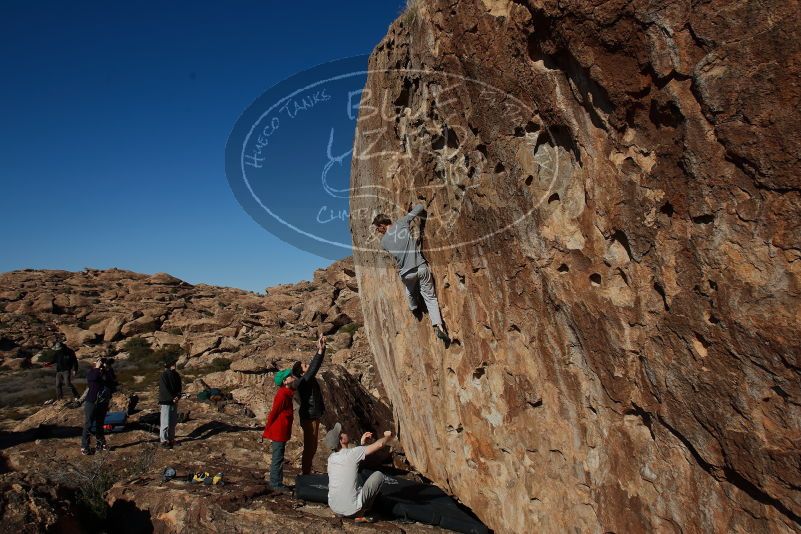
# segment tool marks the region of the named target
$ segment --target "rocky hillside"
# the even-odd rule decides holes
[[[352,261],[344,260],[316,273],[312,281],[270,288],[263,294],[203,285],[192,286],[164,273],[150,276],[120,270],[71,272],[59,271],[17,271],[0,275],[0,516],[5,529],[20,532],[302,532],[440,532],[430,527],[385,523],[363,528],[335,517],[326,506],[306,503],[271,492],[265,481],[270,449],[260,440],[266,414],[276,390],[273,373],[299,359],[310,360],[318,331],[328,334],[330,349],[319,376],[327,411],[322,421],[323,430],[338,420],[354,435],[394,426],[361,326],[363,322]],[[82,391],[85,372],[96,355],[113,354],[122,386],[112,409],[124,409],[127,395],[136,393],[140,400],[125,432],[108,437],[113,452],[84,457],[78,452],[84,411],[60,401],[42,408],[42,400],[54,398],[54,369],[46,365],[47,349],[62,335],[78,353],[81,368],[76,383]],[[162,450],[157,443],[158,416],[156,379],[163,354],[178,354],[187,397],[179,402],[179,412],[186,414],[177,428],[178,445],[174,451]],[[183,478],[199,470],[225,474],[226,486],[208,487],[179,480],[164,482],[160,474],[169,465]],[[287,448],[286,482],[291,484],[300,467],[302,434],[297,424]],[[222,389],[224,398],[216,402],[200,401],[195,394],[208,386]],[[316,472],[325,472],[327,452],[321,443],[313,463]],[[404,467],[403,455],[396,442],[392,454],[377,459]]]
[[[0,358],[5,369],[41,368],[43,350],[51,347],[57,338],[65,338],[81,359],[113,353],[122,375],[137,384],[148,377],[149,364],[159,365],[159,361],[137,361],[127,353],[131,338],[143,340],[154,350],[173,350],[180,355],[179,364],[183,372],[203,377],[214,386],[231,389],[236,399],[246,403],[260,419],[264,416],[272,399],[263,393],[272,381],[267,373],[300,358],[308,360],[314,351],[314,339],[319,331],[330,338],[330,361],[351,372],[375,399],[382,399],[382,388],[372,363],[372,358],[361,328],[363,323],[352,261],[344,260],[316,273],[313,280],[270,288],[263,294],[206,285],[193,286],[164,273],[151,276],[120,270],[70,272],[62,271],[15,271],[0,275]],[[34,392],[19,392],[12,383],[0,393],[0,406],[19,405],[18,396]],[[45,398],[52,394],[49,381]]]
[[[428,476],[451,489],[497,532],[801,532],[801,207],[799,111],[799,9],[796,1],[738,2],[433,0],[412,3],[373,52],[354,149],[351,212],[370,216],[352,219],[356,266],[368,336],[411,462]],[[397,217],[416,200],[429,206],[423,238],[453,342],[447,349],[408,312],[397,273],[371,233],[369,222],[377,211]]]

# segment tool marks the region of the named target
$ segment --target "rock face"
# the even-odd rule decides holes
[[[799,114],[799,10],[797,2],[622,2],[469,0],[414,2],[372,53],[354,148],[351,208],[356,267],[369,340],[411,464],[458,496],[497,532],[781,532],[801,530],[801,293],[801,200]],[[447,349],[408,312],[398,275],[371,232],[369,222],[378,211],[396,217],[417,200],[429,206],[423,242],[454,343]]]

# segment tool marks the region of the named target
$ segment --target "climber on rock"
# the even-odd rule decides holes
[[[392,431],[385,431],[383,437],[371,443],[373,433],[367,432],[362,435],[359,447],[348,448],[350,441],[347,433],[342,432],[341,424],[337,422],[325,437],[325,444],[332,452],[328,459],[328,504],[332,511],[341,516],[352,518],[357,522],[373,522],[372,518],[368,515],[386,480],[386,476],[378,471],[373,472],[359,488],[358,482],[358,470],[360,462],[370,455],[380,450],[392,437]]]
[[[422,214],[425,209],[423,205],[418,204],[408,213],[393,224],[387,215],[379,214],[374,218],[373,223],[377,232],[383,235],[381,242],[382,247],[392,255],[398,268],[400,277],[404,285],[409,307],[416,317],[421,318],[421,312],[418,299],[422,298],[429,313],[429,317],[438,338],[447,343],[451,342],[443,324],[438,302],[435,291],[433,278],[427,263],[421,252],[419,240],[413,237],[410,227],[410,222],[416,217]]]

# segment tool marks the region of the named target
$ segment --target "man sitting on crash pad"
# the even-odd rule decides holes
[[[372,433],[366,432],[360,440],[361,446],[347,448],[350,443],[348,434],[342,431],[341,423],[337,423],[325,436],[325,444],[333,451],[328,460],[328,505],[337,515],[354,518],[358,522],[371,522],[372,518],[367,514],[379,495],[386,478],[383,474],[376,470],[360,488],[358,485],[358,464],[368,456],[380,450],[392,436],[392,431],[385,431],[383,437],[370,444],[366,444],[372,437]]]

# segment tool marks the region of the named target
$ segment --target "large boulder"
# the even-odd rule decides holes
[[[55,307],[54,300],[54,296],[49,293],[45,293],[40,295],[36,296],[32,303],[31,307],[31,311],[35,313],[53,313]]]
[[[351,196],[351,223],[362,308],[375,361],[399,422],[408,457],[427,477],[447,486],[497,532],[785,532],[801,530],[801,336],[801,179],[798,171],[801,38],[796,37],[800,11],[796,2],[617,2],[469,0],[415,2],[372,53],[353,152],[352,191],[388,192]],[[423,241],[453,343],[447,347],[409,313],[397,272],[372,235],[369,218],[380,211],[398,218],[417,200],[428,206]]]
[[[193,337],[189,343],[188,354],[191,357],[198,356],[219,346],[221,340],[221,336],[215,334],[206,335]]]
[[[165,285],[169,286],[182,285],[186,285],[186,283],[179,279],[167,273],[156,273],[148,278],[146,282],[152,285]]]
[[[58,330],[65,336],[67,345],[73,347],[79,347],[86,344],[95,342],[98,338],[98,334],[89,330],[86,330],[76,326],[66,325],[59,325]]]
[[[159,329],[161,323],[157,318],[149,314],[145,314],[135,319],[125,323],[121,328],[120,332],[123,337],[128,337],[153,332]]]
[[[109,342],[116,341],[120,337],[122,328],[125,323],[123,319],[119,317],[112,317],[107,320],[103,334],[103,339],[105,342]]]

